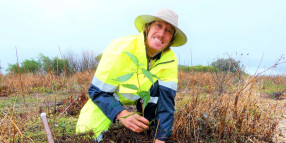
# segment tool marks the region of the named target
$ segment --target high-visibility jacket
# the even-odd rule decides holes
[[[174,100],[176,93],[178,80],[177,75],[178,70],[177,59],[174,53],[170,48],[161,52],[155,59],[148,61],[144,41],[144,35],[142,31],[140,34],[117,39],[111,42],[111,43],[104,52],[94,76],[90,87],[88,91],[90,98],[81,110],[76,129],[76,133],[80,133],[92,130],[95,132],[96,136],[100,135],[103,131],[108,130],[111,123],[115,122],[116,115],[124,109],[123,105],[127,105],[136,104],[136,103],[140,97],[136,94],[136,90],[129,89],[122,86],[118,82],[114,80],[118,77],[130,73],[135,73],[137,67],[124,52],[125,51],[129,52],[135,55],[141,65],[140,67],[150,71],[151,73],[156,75],[158,79],[154,76],[153,80],[159,88],[155,95],[151,92],[151,97],[148,105],[156,105],[155,115],[155,119],[159,121],[159,125],[156,137],[163,141],[172,134],[172,128],[174,117]],[[147,91],[151,89],[152,85],[149,79],[142,74],[139,74],[140,87],[142,91]],[[123,84],[133,84],[139,87],[136,74],[135,74],[127,81]]]

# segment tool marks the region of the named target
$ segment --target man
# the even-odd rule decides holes
[[[176,93],[178,80],[177,75],[178,68],[177,59],[170,47],[175,47],[183,45],[187,42],[187,37],[178,27],[178,17],[173,11],[164,9],[159,11],[154,15],[144,15],[138,16],[135,20],[135,26],[140,33],[139,35],[129,36],[117,39],[112,42],[104,52],[90,87],[89,92],[90,98],[82,109],[77,124],[77,133],[93,130],[99,139],[102,132],[108,130],[109,126],[117,119],[127,128],[135,132],[141,132],[147,129],[150,121],[155,119],[155,128],[158,128],[156,136],[156,142],[165,142],[172,133],[172,128],[174,117],[174,100]],[[114,79],[123,75],[134,72],[136,67],[128,56],[123,51],[129,52],[136,56],[142,68],[149,71],[157,76],[153,78],[154,84],[141,74],[138,78],[134,75],[124,83],[137,85],[143,91],[150,91],[151,95],[150,100],[144,111],[144,117],[138,114],[134,114],[124,109],[123,105],[137,104],[137,109],[140,113],[142,109],[140,98],[136,93],[137,91],[131,90],[120,85]]]

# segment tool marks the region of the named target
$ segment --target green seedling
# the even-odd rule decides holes
[[[152,84],[154,84],[153,77],[158,78],[157,76],[153,74],[149,71],[141,67],[145,65],[141,63],[140,64],[138,59],[136,56],[129,52],[124,51],[123,53],[125,54],[131,59],[132,63],[136,65],[136,69],[134,72],[130,73],[120,76],[115,79],[114,80],[120,83],[126,82],[127,81],[134,75],[138,76],[137,77],[137,80],[139,87],[133,84],[121,84],[123,87],[128,88],[133,90],[137,90],[137,94],[140,96],[143,101],[142,106],[142,112],[144,117],[144,110],[146,107],[150,99],[150,92],[148,91],[141,90],[140,84],[139,75],[142,74],[152,82]]]

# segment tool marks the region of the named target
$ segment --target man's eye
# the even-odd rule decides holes
[[[161,27],[161,24],[157,24],[157,27]]]
[[[168,29],[165,31],[170,34],[172,34],[172,30]]]
[[[171,30],[167,29],[167,31],[170,35],[171,34]]]

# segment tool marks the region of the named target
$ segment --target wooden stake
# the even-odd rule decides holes
[[[42,120],[45,130],[48,142],[49,143],[54,143],[53,136],[52,138],[52,133],[48,124],[47,118],[46,117],[46,113],[41,113],[41,116]]]

